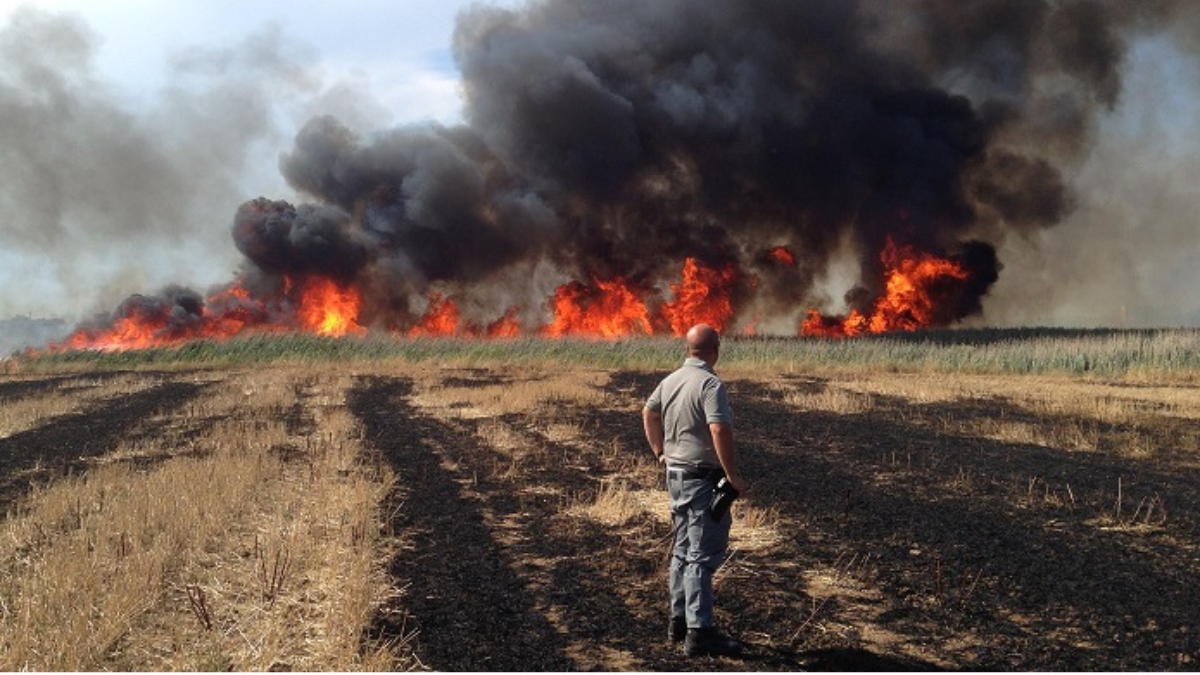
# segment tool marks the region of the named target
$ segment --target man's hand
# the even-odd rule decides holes
[[[749,489],[749,484],[738,476],[727,476],[727,479],[740,496],[744,496]]]

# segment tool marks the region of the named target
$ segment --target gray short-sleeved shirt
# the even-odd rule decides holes
[[[726,387],[708,364],[700,359],[688,357],[681,368],[667,376],[656,388],[645,404],[646,409],[662,414],[664,433],[664,456],[669,467],[720,468],[708,424],[714,423],[732,424],[733,418]]]

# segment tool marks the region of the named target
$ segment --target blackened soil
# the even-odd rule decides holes
[[[28,491],[32,484],[84,468],[90,458],[113,451],[122,440],[147,432],[149,418],[180,406],[197,395],[205,385],[188,382],[165,382],[139,392],[105,399],[84,410],[52,418],[36,427],[0,440],[0,510],[4,509]]]
[[[385,506],[397,551],[390,563],[393,586],[404,591],[378,613],[367,639],[410,637],[413,654],[429,669],[501,671],[590,670],[694,671],[1109,670],[1193,670],[1200,661],[1200,608],[1195,581],[1200,575],[1200,469],[1195,457],[1200,432],[1190,420],[1168,418],[1093,425],[1097,450],[1081,451],[994,440],[960,431],[965,421],[1060,425],[1080,422],[1032,412],[1002,398],[921,404],[876,395],[866,412],[837,414],[787,405],[787,392],[818,394],[830,383],[814,376],[730,383],[740,461],[753,489],[744,504],[773,510],[771,545],[736,551],[717,577],[717,617],[724,628],[749,645],[745,659],[685,659],[665,637],[667,526],[647,513],[614,527],[578,513],[607,484],[647,493],[662,490],[661,470],[646,451],[637,410],[663,373],[611,372],[602,405],[584,408],[561,403],[484,419],[426,413],[413,404],[413,383],[404,377],[361,377],[346,394],[350,410],[361,423],[367,447],[388,463],[399,479]],[[0,441],[0,509],[38,483],[79,469],[125,442],[157,438],[186,440],[213,420],[174,421],[169,413],[200,394],[204,386],[163,377],[145,391],[105,399]],[[0,402],[87,382],[53,379],[0,382]],[[320,424],[300,401],[279,411],[292,433],[310,433]],[[495,385],[495,372],[447,371],[444,386]],[[1150,454],[1121,452],[1122,441],[1134,437],[1152,439]],[[586,441],[558,442],[551,425],[579,429]],[[502,425],[511,438],[494,446],[484,425]]]
[[[415,629],[419,646],[416,654],[424,665],[435,670],[485,670],[508,671],[571,669],[571,663],[564,654],[564,640],[534,607],[535,600],[514,569],[515,561],[495,539],[483,517],[484,504],[471,496],[454,471],[443,465],[449,451],[470,440],[436,420],[416,415],[405,399],[412,385],[402,379],[368,379],[352,392],[348,401],[351,411],[362,420],[368,442],[380,450],[400,478],[393,499],[395,514],[393,529],[411,534],[411,549],[396,556],[390,570],[405,590],[402,615],[376,627],[379,637]]]
[[[72,380],[71,376],[60,376],[40,379],[19,380],[0,382],[0,403],[18,400],[30,396],[45,392]]]
[[[57,390],[65,393],[75,389],[83,389],[127,374],[121,371],[107,371],[99,373],[91,373],[84,375],[66,375],[4,381],[0,381],[0,404],[44,393],[53,390]]]

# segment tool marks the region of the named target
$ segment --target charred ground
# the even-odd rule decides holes
[[[717,577],[718,619],[751,646],[746,660],[686,660],[663,638],[667,528],[658,467],[644,450],[638,414],[641,402],[662,373],[409,367],[356,375],[344,391],[345,406],[360,425],[364,450],[396,472],[385,525],[397,545],[389,564],[390,583],[401,590],[363,630],[363,640],[405,636],[420,665],[437,670],[858,670],[957,669],[1024,670],[1187,670],[1200,658],[1194,633],[1200,615],[1193,587],[1200,563],[1195,541],[1200,505],[1196,390],[1184,386],[1153,389],[1125,383],[967,379],[753,374],[730,377],[740,453],[753,492],[738,510],[733,554]],[[0,440],[5,502],[18,502],[29,479],[48,480],[129,440],[173,439],[189,430],[172,428],[162,414],[206,393],[189,374],[161,373],[143,390],[102,400]],[[1122,413],[1104,414],[1038,404],[1021,389],[1067,394],[1079,386]],[[71,391],[69,376],[0,381],[5,402],[38,396],[50,388]],[[296,438],[322,434],[319,421],[304,415],[304,386],[296,385],[297,406],[279,410]],[[600,508],[604,495],[623,497],[627,512],[611,519]]]

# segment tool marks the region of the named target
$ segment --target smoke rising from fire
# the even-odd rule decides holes
[[[97,64],[104,38],[76,16],[19,7],[0,26],[0,245],[0,280],[8,291],[0,295],[0,317],[10,313],[73,314],[94,310],[97,300],[111,306],[136,287],[160,288],[176,281],[209,284],[227,282],[239,259],[223,225],[249,189],[285,188],[274,166],[260,162],[288,140],[278,118],[304,111],[325,97],[327,85],[311,74],[312,53],[273,28],[260,29],[219,48],[178,46],[168,66],[169,83],[150,92],[129,90],[106,78]],[[365,99],[348,83],[334,84],[346,110]]]
[[[796,329],[825,292],[818,282],[840,255],[854,256],[859,282],[842,298],[845,309],[867,317],[879,312],[899,270],[928,255],[955,267],[929,283],[938,304],[924,325],[947,326],[980,313],[1005,264],[997,254],[1015,237],[1028,242],[1070,216],[1079,204],[1072,180],[1093,149],[1100,117],[1121,103],[1126,47],[1133,36],[1198,21],[1194,4],[1170,2],[904,0],[885,3],[788,0],[543,1],[512,9],[477,5],[460,15],[452,46],[463,79],[464,125],[424,124],[367,135],[328,115],[311,119],[279,162],[282,175],[309,203],[258,199],[242,204],[233,218],[233,239],[245,258],[240,281],[253,297],[281,299],[281,311],[300,300],[285,297],[299,281],[316,275],[357,292],[359,325],[409,332],[445,296],[469,308],[462,320],[482,327],[519,307],[526,331],[539,328],[529,305],[554,309],[545,290],[528,288],[534,270],[550,269],[581,296],[616,281],[651,306],[648,332],[669,332],[679,318],[673,309],[688,269],[719,278],[731,328],[773,320]],[[894,259],[889,252],[911,251],[909,260]]]

